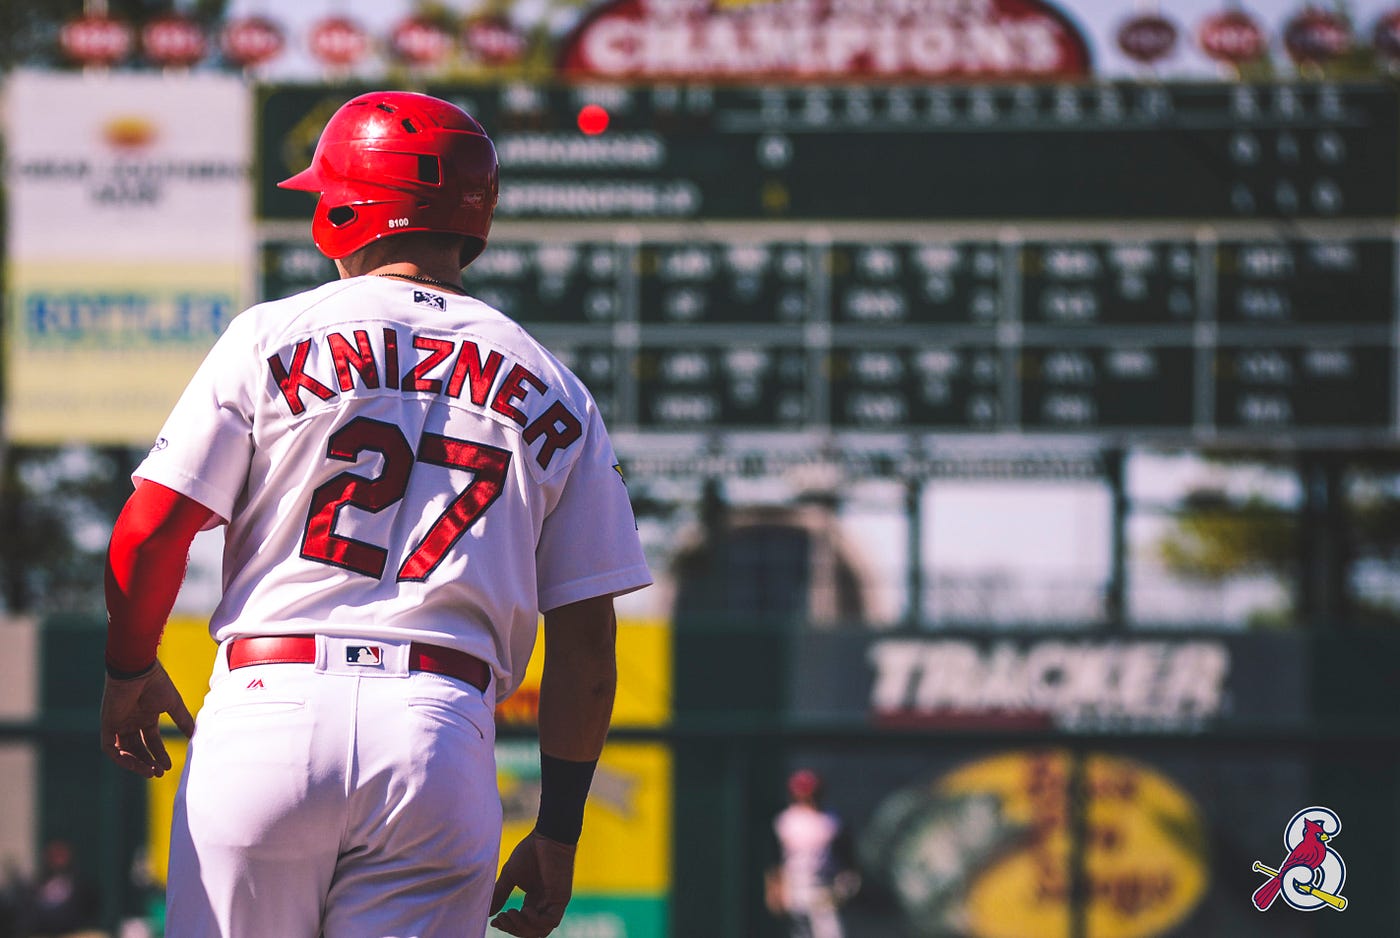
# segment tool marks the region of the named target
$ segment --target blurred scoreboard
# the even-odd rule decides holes
[[[1397,237],[1400,101],[1390,85],[1292,85],[807,88],[435,88],[476,113],[496,141],[502,162],[502,197],[491,247],[464,275],[468,290],[529,326],[587,381],[615,428],[646,432],[762,431],[1146,435],[1185,439],[1273,440],[1280,437],[1363,443],[1394,439],[1397,431]],[[278,297],[335,276],[305,237],[309,200],[270,184],[304,165],[325,115],[352,92],[290,86],[264,90],[259,207],[263,220],[263,294]],[[608,130],[587,136],[573,122],[588,103],[606,108]]]

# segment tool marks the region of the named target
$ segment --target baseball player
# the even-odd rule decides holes
[[[459,274],[484,248],[498,194],[496,150],[476,120],[454,105],[425,95],[380,91],[349,100],[327,122],[310,167],[280,185],[319,194],[311,233],[342,279],[299,295],[253,307],[234,319],[189,384],[134,477],[136,488],[113,529],[108,568],[108,672],[101,714],[102,747],[118,764],[148,778],[170,769],[157,721],[166,712],[191,742],[173,812],[166,932],[174,938],[354,938],[482,936],[488,921],[513,936],[544,936],[559,923],[571,894],[574,852],[592,774],[609,724],[615,684],[613,597],[650,583],[621,473],[595,402],[573,375],[508,317],[463,293]],[[197,726],[156,657],[195,533],[226,523],[222,600],[210,620],[219,655]],[[517,688],[533,648],[541,611],[546,644],[539,708],[542,790],[538,822],[497,873],[501,816],[494,766],[494,704]],[[522,908],[500,911],[515,886],[524,892]]]
[[[768,871],[765,877],[765,902],[772,913],[786,919],[791,938],[842,938],[844,930],[839,911],[840,904],[850,898],[859,887],[860,879],[852,861],[848,833],[838,815],[820,808],[821,778],[810,769],[800,769],[789,776],[787,786],[790,804],[774,818],[773,829],[781,856],[780,864]]]

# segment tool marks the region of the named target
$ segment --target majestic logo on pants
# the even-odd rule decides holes
[[[376,667],[382,665],[382,655],[380,646],[347,646],[346,651],[346,663],[353,665]]]

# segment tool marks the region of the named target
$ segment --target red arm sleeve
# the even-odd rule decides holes
[[[107,666],[114,672],[132,674],[142,672],[154,662],[161,635],[184,577],[191,541],[214,513],[200,503],[157,483],[141,480],[117,519],[109,545],[105,581],[105,593],[109,619],[106,652]]]

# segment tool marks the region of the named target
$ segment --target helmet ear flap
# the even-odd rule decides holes
[[[417,168],[419,181],[425,184],[436,186],[442,183],[441,160],[437,155],[421,154],[417,158],[418,164]]]
[[[354,222],[357,218],[357,214],[351,206],[346,205],[342,205],[331,208],[327,211],[326,216],[328,221],[333,227],[342,228]]]

